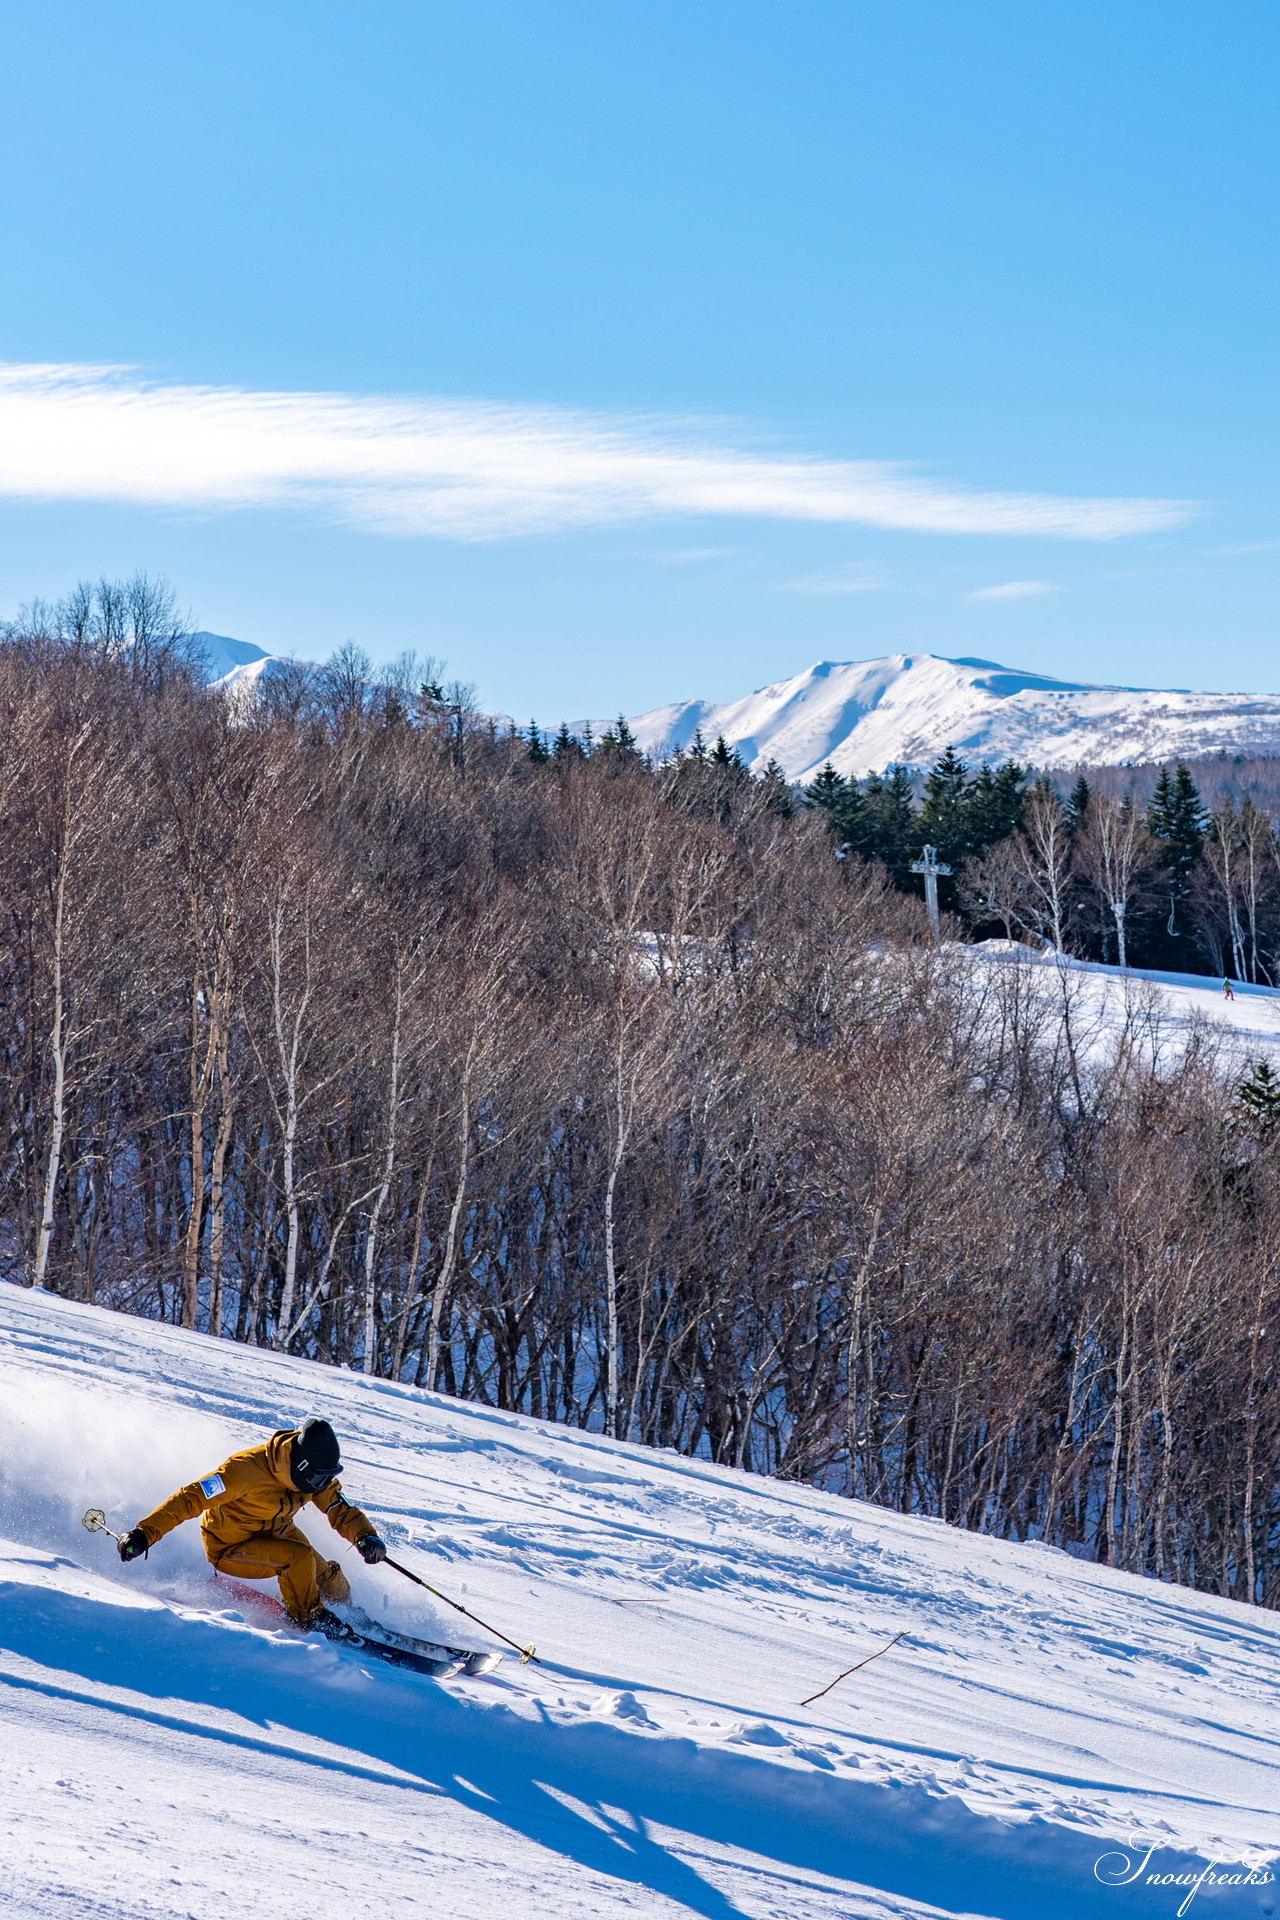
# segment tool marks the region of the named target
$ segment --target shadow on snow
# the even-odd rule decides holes
[[[769,1862],[959,1913],[1005,1920],[1112,1920],[1174,1914],[1183,1896],[1177,1889],[1102,1885],[1093,1867],[1116,1843],[1043,1820],[1016,1826],[973,1812],[957,1798],[781,1766],[738,1750],[710,1749],[675,1736],[639,1734],[601,1723],[557,1724],[540,1711],[534,1719],[425,1680],[361,1666],[357,1657],[305,1640],[268,1640],[227,1624],[159,1609],[116,1606],[21,1584],[0,1585],[0,1646],[46,1669],[40,1676],[0,1673],[0,1684],[225,1747],[232,1746],[405,1792],[451,1800],[590,1870],[655,1891],[703,1920],[733,1920],[742,1910],[654,1835],[656,1827],[684,1840],[735,1849]],[[1201,1910],[1238,1915],[1271,1912],[1273,1887],[1215,1889],[1206,1885],[1196,1897]],[[1199,1872],[1195,1858],[1170,1852],[1152,1857],[1143,1874]],[[235,1716],[234,1728],[193,1717],[189,1705]],[[77,1679],[134,1696],[113,1702],[75,1685]],[[290,1733],[338,1750],[312,1754],[291,1744]]]

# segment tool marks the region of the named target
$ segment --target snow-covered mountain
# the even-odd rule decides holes
[[[0,1909],[14,1920],[217,1920],[247,1914],[604,1920],[1170,1920],[1213,1861],[1193,1912],[1250,1920],[1273,1912],[1280,1818],[1280,1615],[1221,1598],[722,1467],[0,1284]],[[128,1569],[79,1516],[95,1505],[120,1529],[170,1490],[309,1411],[331,1419],[343,1440],[345,1489],[368,1510],[398,1559],[505,1631],[536,1642],[541,1666],[506,1660],[489,1679],[438,1684],[289,1631],[251,1591],[212,1574],[190,1523]],[[454,1638],[461,1623],[388,1568],[367,1568],[311,1511],[302,1524],[343,1559],[360,1605],[403,1631]],[[898,1635],[882,1658],[829,1684]]]
[[[286,664],[281,657],[272,655],[254,644],[202,630],[188,636],[199,650],[210,686],[225,688],[247,688]]]
[[[757,772],[774,759],[792,782],[810,779],[829,760],[842,774],[862,776],[897,762],[913,768],[928,766],[950,744],[971,764],[1012,758],[1028,766],[1060,768],[1211,755],[1218,752],[1280,753],[1280,695],[1147,690],[1058,680],[985,661],[915,653],[862,662],[823,662],[732,703],[686,700],[629,719],[641,749],[659,759],[689,745],[699,730],[709,744],[722,735]],[[248,689],[289,663],[253,644],[201,630],[190,637],[202,648],[210,685]],[[590,722],[597,738],[609,721]]]
[[[842,774],[862,776],[897,762],[913,767],[928,766],[949,745],[971,764],[1011,758],[1029,766],[1064,767],[1201,756],[1222,750],[1253,754],[1280,753],[1280,695],[1149,690],[1068,682],[982,660],[913,653],[860,662],[824,662],[727,705],[688,700],[629,719],[642,750],[661,757],[689,745],[698,729],[709,744],[721,735],[758,772],[773,758],[790,781],[808,780],[829,760]]]

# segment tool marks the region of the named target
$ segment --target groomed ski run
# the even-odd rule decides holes
[[[25,1920],[212,1920],[251,1914],[613,1920],[882,1920],[882,1916],[981,1915],[1006,1920],[1143,1920],[1180,1911],[1249,1916],[1274,1912],[1280,1829],[1280,1622],[1270,1613],[829,1496],[0,1285],[0,1906]],[[328,1418],[344,1440],[345,1483],[404,1561],[499,1625],[535,1641],[545,1663],[439,1683],[290,1632],[213,1580],[191,1527],[127,1570],[79,1521],[89,1505],[125,1525],[179,1482],[308,1410]],[[350,1553],[353,1602],[396,1632],[453,1643],[447,1610]],[[797,1703],[899,1632],[899,1644],[805,1709]]]

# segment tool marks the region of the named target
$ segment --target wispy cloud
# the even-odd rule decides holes
[[[446,400],[244,390],[155,383],[122,369],[77,365],[0,365],[0,495],[52,500],[95,500],[215,511],[249,507],[301,507],[387,534],[440,536],[471,540],[668,516],[740,516],[856,524],[933,533],[1032,535],[1101,541],[1171,527],[1189,518],[1191,503],[1167,500],[1088,498],[962,490],[885,463],[786,456],[716,443],[708,424]]]
[[[864,567],[836,567],[812,575],[804,576],[785,582],[789,590],[808,594],[823,595],[853,594],[885,590],[886,581]]]
[[[1033,580],[1015,580],[976,590],[969,595],[971,599],[979,601],[1014,601],[1038,596],[1060,590],[1052,584]]]

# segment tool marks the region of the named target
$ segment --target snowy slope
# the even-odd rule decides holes
[[[199,647],[209,684],[226,689],[252,687],[270,673],[286,664],[281,657],[272,655],[254,644],[201,630],[190,635],[191,640]]]
[[[930,765],[946,746],[955,746],[970,764],[1012,758],[1024,764],[1049,767],[1130,762],[1210,754],[1222,749],[1258,754],[1280,752],[1280,696],[1097,687],[1004,668],[991,662],[915,653],[862,662],[823,663],[727,705],[693,701],[666,706],[629,720],[642,750],[662,757],[688,745],[699,728],[709,745],[721,734],[757,772],[772,757],[791,781],[809,780],[829,760],[842,774],[862,776],[897,762],[913,767]]]
[[[1227,1070],[1238,1073],[1280,1048],[1280,990],[1233,981],[1233,999],[1226,999],[1220,981],[1178,972],[1120,968],[1032,950],[1008,940],[989,940],[974,946],[955,944],[947,949],[949,961],[966,973],[972,991],[990,995],[994,1017],[999,1017],[1001,990],[1016,978],[1014,992],[1024,1007],[1030,999],[1039,1010],[1045,1039],[1051,1044],[1068,1017],[1076,1053],[1099,1058],[1122,1043],[1157,1063],[1182,1050],[1193,1034],[1213,1041]]]
[[[1204,1912],[1269,1914],[1280,1831],[1280,1619],[1241,1605],[1100,1569],[1035,1545],[1008,1545],[823,1495],[0,1285],[0,1905],[7,1916],[79,1917],[420,1914],[550,1920],[581,1915],[809,1920],[940,1913],[1075,1920],[1174,1915],[1186,1890],[1147,1877],[1201,1873],[1210,1855],[1238,1880],[1197,1895]],[[492,1679],[435,1684],[283,1632],[210,1573],[190,1525],[129,1570],[76,1523],[91,1502],[122,1526],[174,1485],[309,1409],[328,1415],[346,1440],[346,1482],[409,1563],[501,1626],[537,1640],[544,1666],[504,1665]],[[404,1628],[444,1629],[411,1586],[339,1546],[361,1603]],[[898,1632],[900,1644],[807,1709],[797,1703]]]

